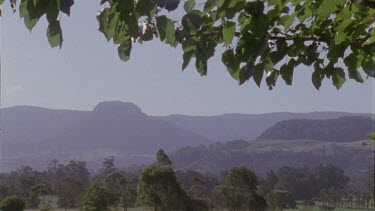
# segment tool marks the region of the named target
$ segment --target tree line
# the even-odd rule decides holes
[[[156,162],[138,171],[131,172],[122,170],[115,166],[113,157],[104,159],[101,168],[94,173],[90,173],[86,163],[82,161],[71,161],[66,164],[60,163],[56,160],[51,161],[45,170],[39,171],[27,166],[22,166],[15,171],[0,174],[0,209],[4,211],[21,211],[25,208],[29,209],[52,210],[58,207],[65,209],[79,208],[90,211],[103,211],[112,209],[125,210],[134,207],[146,207],[156,211],[180,210],[185,211],[220,210],[241,211],[252,210],[261,211],[290,209],[297,208],[296,200],[303,201],[302,205],[309,209],[319,201],[322,209],[328,210],[337,207],[374,207],[374,201],[373,185],[369,176],[369,190],[360,192],[348,188],[349,178],[345,175],[343,170],[331,165],[320,165],[312,169],[305,167],[283,167],[275,171],[270,171],[262,177],[257,176],[253,170],[243,166],[235,167],[223,172],[220,176],[204,175],[196,171],[188,170],[176,170],[172,168],[172,162],[163,150],[159,150],[156,156]]]

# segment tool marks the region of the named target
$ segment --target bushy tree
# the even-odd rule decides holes
[[[47,210],[49,209],[44,209],[44,205],[42,205],[43,200],[44,198],[53,194],[53,191],[49,184],[45,182],[43,182],[43,183],[35,185],[30,190],[30,194],[29,207],[33,208],[38,207],[43,211],[43,210]]]
[[[118,195],[120,199],[120,203],[125,211],[129,206],[129,205],[133,200],[135,194],[137,194],[133,192],[131,181],[128,181],[122,173],[118,172],[115,172],[110,174],[105,178],[103,183],[105,187],[109,189]]]
[[[256,175],[250,170],[245,167],[241,166],[242,167],[235,167],[230,170],[226,176],[224,183],[221,188],[221,193],[223,194],[226,208],[232,211],[240,211],[251,210],[256,209],[260,211],[266,209],[266,203],[263,197],[259,196],[256,191],[257,189],[257,182]]]
[[[145,168],[140,175],[137,190],[137,206],[143,206],[152,208],[156,211],[161,210],[161,211],[174,210],[187,210],[189,206],[190,200],[185,191],[183,191],[178,183],[173,169],[168,166],[163,166],[157,163],[155,163]]]
[[[286,191],[273,191],[268,194],[267,199],[268,204],[271,210],[279,210],[292,209],[296,209],[297,207],[295,200],[293,198],[292,194]]]
[[[25,209],[26,205],[25,201],[21,198],[17,196],[9,196],[5,198],[0,202],[0,210],[5,211],[22,211]]]
[[[111,190],[103,187],[98,184],[94,184],[89,187],[82,200],[82,206],[84,210],[89,211],[109,211],[111,206],[117,206],[119,202],[119,198],[117,194]]]

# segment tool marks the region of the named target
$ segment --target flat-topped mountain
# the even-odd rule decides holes
[[[170,151],[188,145],[192,146],[210,143],[208,139],[179,127],[171,123],[156,117],[149,116],[145,114],[135,105],[131,103],[113,102],[104,102],[99,104],[91,111],[54,110],[35,107],[20,106],[3,109],[2,114],[2,140],[3,144],[2,149],[3,160],[5,166],[10,165],[14,162],[22,163],[17,159],[22,159],[25,164],[32,162],[34,160],[46,159],[44,163],[50,159],[56,158],[61,159],[75,158],[82,159],[90,159],[99,158],[112,155],[119,155],[127,157],[143,155],[147,156],[151,156],[160,148]]]
[[[61,160],[80,159],[96,165],[103,157],[115,156],[122,166],[129,166],[133,164],[139,164],[152,162],[156,151],[160,148],[170,152],[186,146],[198,146],[202,144],[209,145],[219,141],[223,142],[237,139],[248,140],[254,140],[268,128],[283,120],[298,119],[322,119],[335,118],[343,116],[372,116],[368,114],[360,114],[329,112],[319,112],[304,114],[289,113],[249,114],[228,114],[216,116],[195,116],[173,115],[165,117],[151,116],[147,115],[135,104],[116,101],[101,102],[90,111],[57,110],[28,106],[18,106],[2,109],[1,127],[2,155],[1,165],[3,170],[10,169],[23,164],[38,167],[44,167],[46,162],[56,158]]]

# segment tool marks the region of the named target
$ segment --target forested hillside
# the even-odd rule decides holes
[[[350,116],[346,117],[342,117],[335,119],[319,120],[303,119],[285,120],[277,123],[263,132],[257,139],[270,140],[276,139],[285,140],[294,140],[298,139],[317,140],[339,142],[348,142],[353,141],[366,140],[369,133],[375,130],[375,120],[368,117]]]
[[[359,141],[355,142],[337,143],[313,140],[268,140],[246,141],[237,140],[223,143],[219,143],[206,146],[203,145],[195,147],[185,147],[171,154],[171,159],[177,169],[188,169],[206,173],[218,175],[224,170],[236,166],[243,165],[255,170],[260,176],[272,169],[277,169],[285,165],[299,167],[303,166],[314,167],[320,164],[331,164],[344,169],[346,174],[351,177],[353,181],[357,179],[361,173],[373,165],[374,154],[373,153],[373,142],[369,141],[363,142]]]

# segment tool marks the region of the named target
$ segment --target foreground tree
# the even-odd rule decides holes
[[[149,166],[144,169],[140,175],[137,190],[137,206],[142,206],[152,208],[156,211],[177,210],[188,210],[190,200],[185,191],[183,191],[178,183],[173,169],[168,166],[163,166],[157,163]]]
[[[129,205],[133,200],[135,194],[133,192],[131,185],[131,181],[127,181],[127,180],[123,174],[119,172],[115,172],[108,175],[107,176],[104,180],[104,186],[115,193],[119,196],[122,207],[125,211],[128,209]]]
[[[295,201],[293,198],[292,194],[286,191],[272,191],[267,195],[267,199],[268,205],[271,210],[278,210],[293,209],[297,209],[297,206]]]
[[[5,211],[22,211],[25,209],[26,205],[25,201],[21,198],[17,196],[9,196],[5,198],[0,202],[0,210]]]
[[[30,201],[29,208],[34,208],[38,207],[39,208],[43,211],[44,210],[50,210],[46,208],[50,207],[49,206],[47,202],[47,204],[43,204],[44,200],[45,202],[46,197],[53,195],[53,191],[49,184],[45,182],[41,183],[34,186],[30,189]]]
[[[84,210],[89,211],[107,211],[111,209],[109,208],[113,206],[117,206],[117,205],[119,201],[118,195],[114,192],[97,184],[93,184],[95,185],[91,185],[85,194],[82,201],[82,205]]]
[[[229,171],[221,188],[221,192],[224,197],[226,208],[232,211],[258,210],[260,211],[265,210],[267,206],[265,199],[257,194],[257,181],[256,177],[254,173],[248,169],[242,166],[233,168]]]
[[[237,0],[210,0],[199,2],[203,4],[203,8],[198,8],[196,0],[186,0],[184,6],[185,13],[176,20],[170,18],[165,12],[171,12],[178,8],[180,0],[101,0],[100,4],[105,5],[97,17],[99,24],[99,31],[103,33],[108,41],[113,40],[114,45],[118,45],[118,53],[120,58],[125,61],[129,60],[135,42],[142,43],[157,38],[173,47],[182,46],[183,54],[182,70],[188,66],[191,60],[195,57],[195,66],[200,75],[206,75],[208,70],[208,60],[214,56],[218,45],[224,46],[225,50],[220,58],[230,74],[240,85],[251,79],[260,87],[263,77],[270,90],[275,86],[280,75],[287,85],[292,85],[294,69],[300,65],[313,66],[312,81],[314,86],[319,89],[324,78],[329,78],[338,90],[348,78],[363,83],[363,72],[369,77],[375,77],[375,29],[373,24],[375,13],[375,4],[373,0],[284,0],[280,1],[274,0],[255,1]],[[62,46],[63,38],[59,13],[70,15],[70,9],[75,0],[22,0],[19,6],[20,17],[24,19],[26,26],[30,31],[44,14],[48,20],[47,37],[49,42],[52,47]],[[16,0],[10,0],[12,8],[16,10]],[[357,70],[362,69],[362,73]]]

